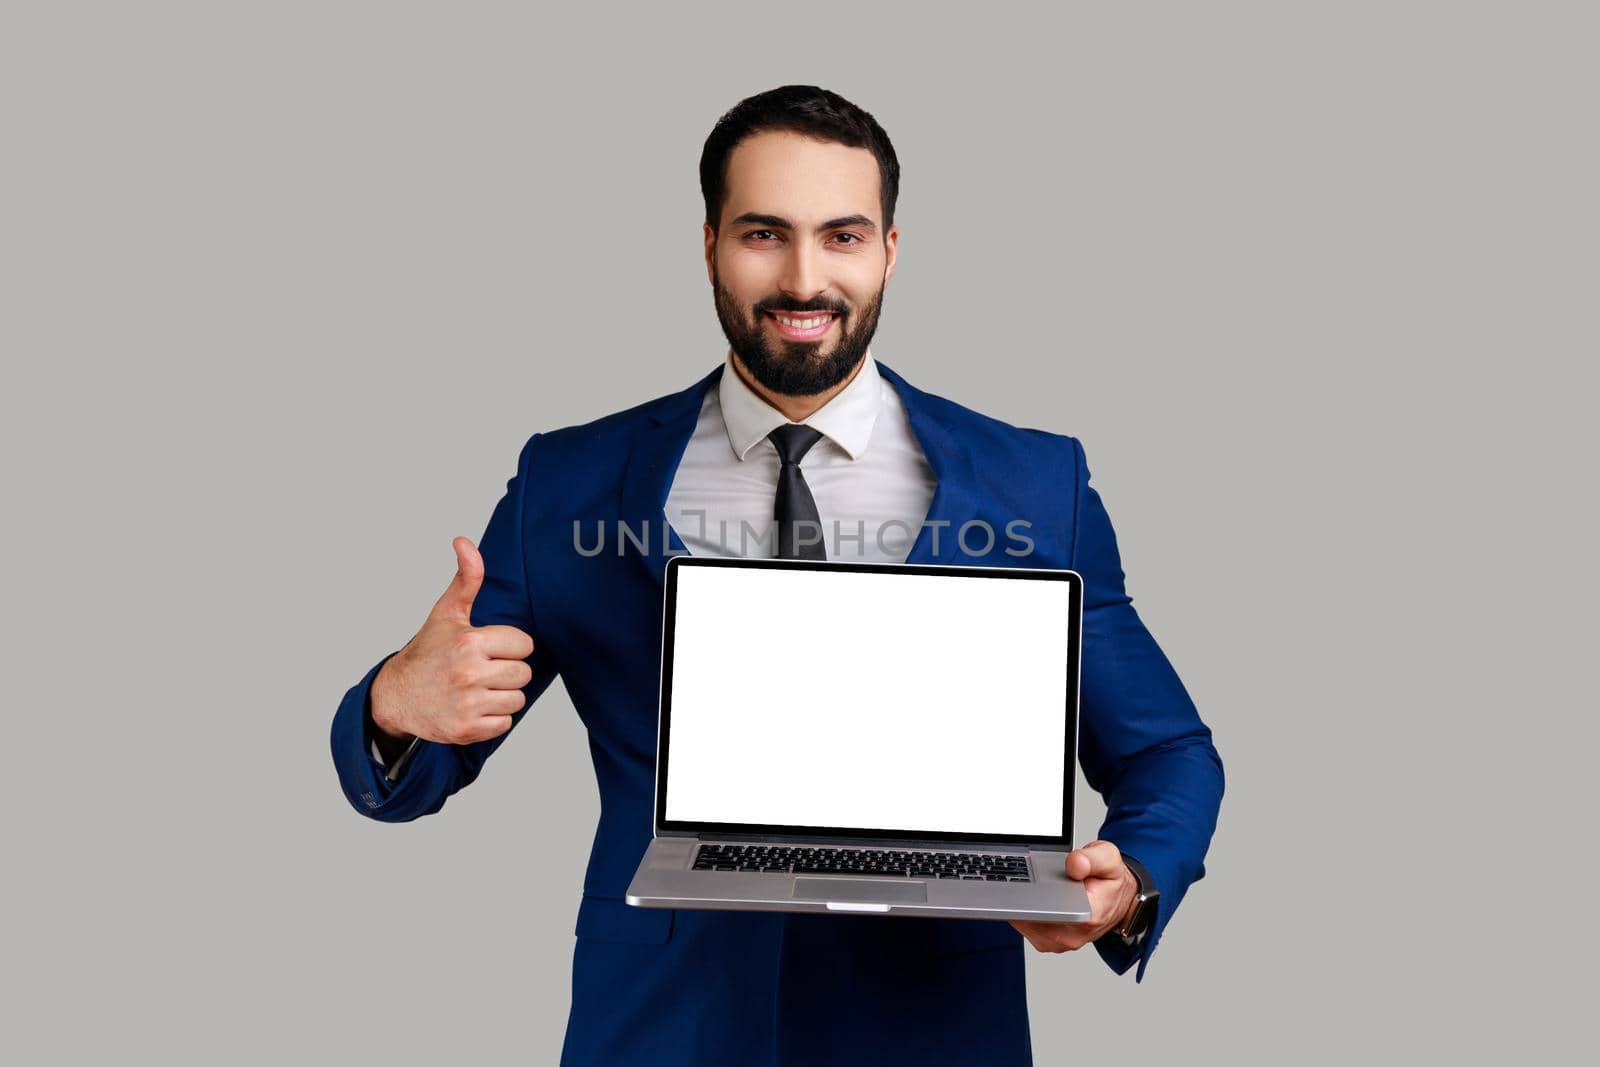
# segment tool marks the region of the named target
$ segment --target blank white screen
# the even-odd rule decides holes
[[[677,821],[1053,836],[1063,836],[1068,684],[1069,588],[1065,581],[886,573],[686,566],[678,569],[665,818]]]

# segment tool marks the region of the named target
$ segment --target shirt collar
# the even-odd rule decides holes
[[[848,385],[803,421],[833,441],[853,460],[859,459],[867,449],[881,404],[881,377],[869,348],[863,357],[863,364]],[[730,444],[736,456],[742,461],[748,458],[748,452],[774,429],[789,422],[788,418],[752,390],[738,374],[729,350],[718,388],[720,405]]]

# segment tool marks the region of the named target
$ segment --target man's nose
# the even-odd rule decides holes
[[[828,287],[821,261],[821,251],[802,241],[796,241],[791,245],[791,249],[785,261],[779,284],[780,291],[789,299],[802,304],[813,300]]]

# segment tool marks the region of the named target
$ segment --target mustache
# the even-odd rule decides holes
[[[814,302],[804,306],[798,306],[768,302],[755,304],[754,309],[757,314],[775,313],[793,316],[802,316],[807,314],[830,313],[840,317],[845,317],[847,309],[838,306]]]

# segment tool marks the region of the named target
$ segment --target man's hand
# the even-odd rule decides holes
[[[532,670],[524,660],[534,652],[531,636],[512,626],[472,627],[470,613],[485,574],[481,555],[469,539],[457,536],[452,543],[458,560],[458,571],[411,642],[386,662],[372,683],[371,702],[373,724],[390,739],[407,742],[414,735],[428,740],[460,745],[490,739],[511,729],[512,714],[523,709],[523,689],[532,679]]]
[[[1068,854],[1065,861],[1068,878],[1083,882],[1090,902],[1091,920],[1085,923],[1052,923],[1033,921],[1012,921],[1012,925],[1039,951],[1056,953],[1076,950],[1094,941],[1123,922],[1131,911],[1137,896],[1138,886],[1137,879],[1124,863],[1117,847],[1109,841],[1096,840]]]

